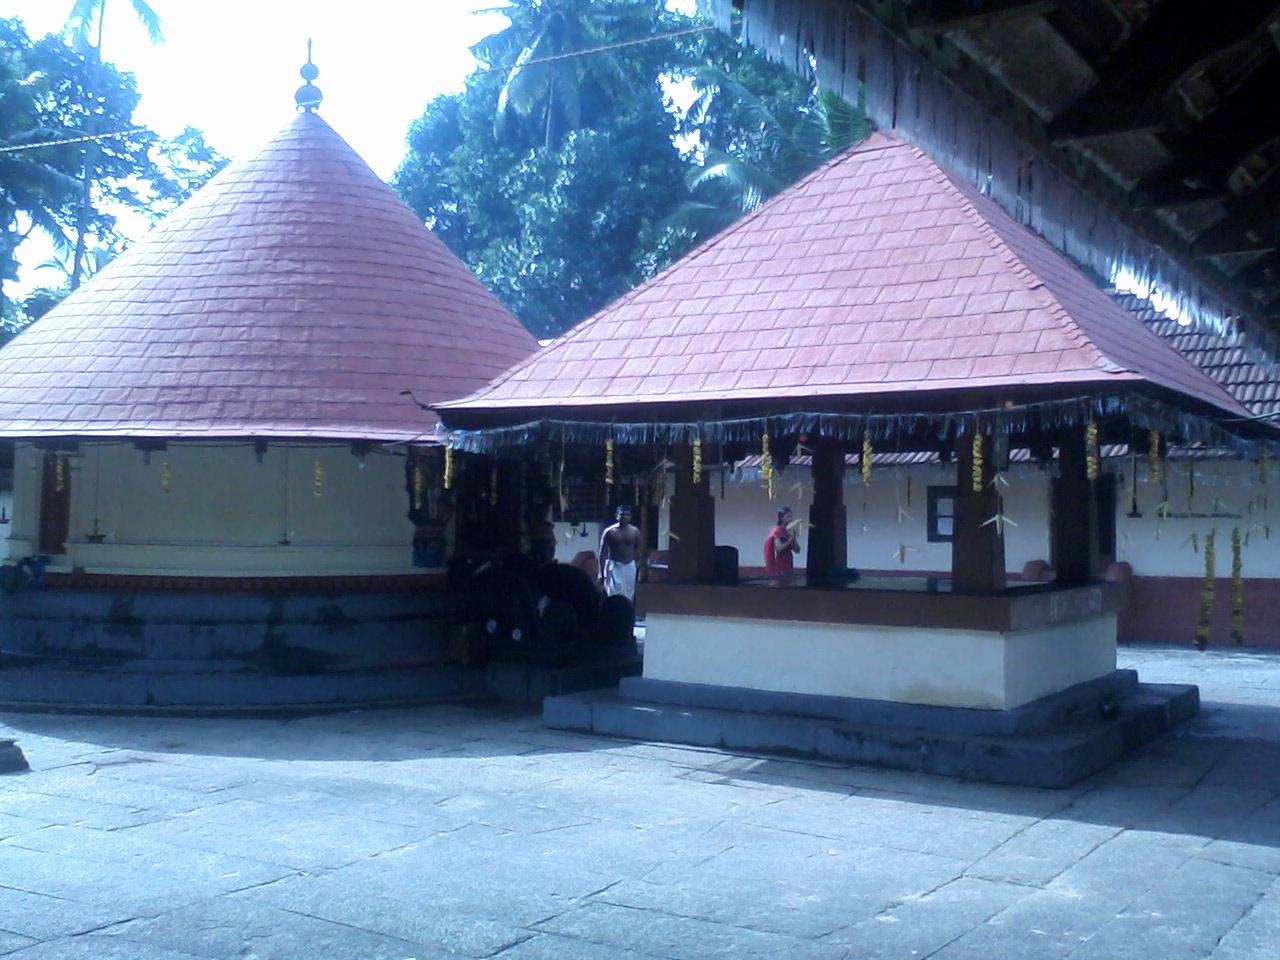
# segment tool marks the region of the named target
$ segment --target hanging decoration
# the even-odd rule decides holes
[[[323,466],[319,458],[315,458],[313,462],[313,481],[312,488],[314,497],[321,497],[323,493],[324,475],[324,471]]]
[[[55,455],[55,490],[58,494],[64,492],[66,488],[66,458],[60,454]]]
[[[971,487],[973,493],[982,493],[984,488],[983,477],[984,460],[983,455],[983,436],[979,431],[975,430],[972,437],[971,450],[972,467],[971,472]]]
[[[489,502],[491,506],[496,506],[498,502],[499,488],[499,467],[496,457],[492,463],[489,488]]]
[[[412,483],[413,493],[413,506],[415,510],[420,510],[422,506],[425,483],[424,471],[421,463],[415,460],[413,467]],[[448,459],[448,448],[446,448],[446,464]]]
[[[1242,538],[1239,526],[1232,529],[1231,608],[1231,627],[1230,638],[1236,645],[1242,645],[1244,641],[1242,558]]]
[[[1009,517],[1001,512],[997,513],[982,523],[981,526],[994,525],[998,536],[1004,537],[1004,526],[1016,527],[1019,525]]]
[[[1193,512],[1196,486],[1195,469],[1194,463],[1189,463],[1187,474],[1188,487],[1187,492],[1187,513]]]
[[[445,443],[444,455],[443,488],[448,491],[452,488],[454,476],[454,451],[452,443]]]
[[[767,430],[762,434],[761,477],[768,493],[768,497],[771,501],[774,496],[774,473],[769,441],[769,434]]]
[[[692,480],[695,485],[700,484],[702,479],[702,442],[700,438],[695,438],[692,443]]]
[[[1162,474],[1160,454],[1160,432],[1156,429],[1150,429],[1149,434],[1149,478],[1151,482],[1161,482]]]
[[[467,452],[487,453],[502,447],[524,447],[545,438],[573,444],[599,445],[608,437],[620,443],[647,446],[691,443],[695,437],[715,443],[756,442],[763,431],[776,436],[807,436],[810,447],[815,438],[828,438],[850,444],[859,443],[867,432],[876,443],[907,435],[962,436],[977,422],[991,436],[1045,433],[1084,427],[1091,419],[1100,423],[1110,418],[1125,417],[1140,431],[1154,431],[1157,437],[1177,437],[1181,443],[1199,443],[1255,460],[1259,455],[1263,444],[1237,436],[1207,418],[1154,399],[1133,394],[1106,394],[944,412],[923,410],[889,413],[847,413],[804,411],[769,413],[715,420],[679,421],[581,421],[544,418],[511,425],[474,430],[456,430],[449,434],[456,447]]]
[[[1263,487],[1267,487],[1269,476],[1269,456],[1266,448],[1264,447],[1261,452],[1259,460],[1259,476],[1260,482]]]
[[[614,439],[611,437],[605,439],[605,482],[608,487],[614,485]]]
[[[166,460],[161,465],[160,477],[161,489],[166,494],[170,494],[172,479],[172,468],[170,462]]]
[[[1211,530],[1205,535],[1204,549],[1205,573],[1202,588],[1202,597],[1199,622],[1195,634],[1194,642],[1197,649],[1203,650],[1207,648],[1210,635],[1210,624],[1214,601],[1215,559],[1215,544],[1216,528]]]
[[[1087,478],[1091,483],[1097,480],[1099,473],[1099,452],[1098,427],[1096,421],[1090,421],[1085,427],[1086,453],[1086,470]]]
[[[864,432],[860,459],[861,477],[864,485],[870,485],[871,481],[873,465],[873,448],[869,429]]]

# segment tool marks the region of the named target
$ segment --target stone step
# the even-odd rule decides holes
[[[769,714],[627,699],[611,688],[545,699],[542,718],[547,726],[639,740],[671,742],[759,753],[821,758],[999,783],[1043,787],[1065,787],[1101,770],[1138,745],[1150,741],[1198,710],[1198,689],[1193,686],[1140,684],[1119,702],[1119,716],[1111,720],[1077,717],[1054,729],[1022,735],[983,735],[928,730],[912,725],[857,724],[821,717]]]
[[[251,672],[163,673],[18,667],[0,670],[0,708],[14,710],[55,710],[168,713],[293,711],[308,712],[369,706],[417,704],[484,695],[482,671],[457,667],[440,667],[296,675],[278,675]]]

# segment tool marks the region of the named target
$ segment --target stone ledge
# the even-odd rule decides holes
[[[5,739],[0,739],[0,774],[26,772],[30,769],[22,750],[13,740]]]
[[[1022,735],[983,735],[927,730],[911,724],[857,724],[829,718],[761,713],[628,699],[609,689],[545,699],[542,718],[547,726],[638,740],[662,741],[746,751],[837,760],[1003,784],[1056,788],[1067,787],[1105,768],[1132,749],[1155,738],[1199,711],[1199,698],[1196,686],[1139,684],[1119,700],[1120,714],[1115,720],[1079,717],[1054,729]]]

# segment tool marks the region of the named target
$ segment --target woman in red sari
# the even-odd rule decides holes
[[[794,555],[800,551],[797,535],[789,526],[794,515],[789,507],[783,507],[777,513],[777,524],[771,528],[763,544],[764,561],[765,569],[769,576],[783,578],[791,574],[794,568]]]

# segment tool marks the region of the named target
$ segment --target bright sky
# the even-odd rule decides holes
[[[435,95],[459,90],[475,64],[468,47],[507,24],[502,14],[476,12],[506,5],[504,0],[222,0],[213,4],[181,0],[148,0],[162,20],[165,42],[153,46],[127,0],[107,0],[103,58],[136,75],[141,98],[135,119],[168,137],[190,124],[202,130],[209,143],[234,160],[253,153],[291,118],[308,36],[313,40],[313,59],[320,72],[316,83],[325,97],[319,112],[385,180],[402,160],[408,127]],[[61,29],[73,0],[0,0],[0,16],[18,16],[34,38]],[[53,271],[25,270],[15,293],[57,280]],[[21,249],[24,264],[38,263],[50,256],[50,246],[34,238]],[[670,0],[670,6],[692,14],[695,0]]]
[[[162,19],[165,41],[152,47],[128,0],[108,0],[102,55],[121,69],[135,72],[142,98],[135,118],[164,135],[173,135],[189,123],[203,130],[209,142],[233,159],[252,153],[294,115],[293,93],[302,83],[297,70],[306,59],[306,40],[310,36],[324,98],[321,113],[382,177],[389,177],[401,159],[407,127],[433,96],[458,89],[474,65],[468,46],[506,24],[502,15],[472,12],[503,5],[501,0],[225,0],[212,4],[178,0],[149,0]],[[0,14],[20,17],[33,37],[61,29],[73,0],[0,0]]]

